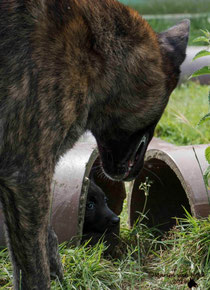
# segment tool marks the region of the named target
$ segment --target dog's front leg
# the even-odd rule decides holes
[[[54,231],[51,226],[49,226],[48,231],[48,254],[50,266],[50,275],[52,279],[59,278],[59,280],[62,280],[63,278],[63,269],[58,250],[58,240],[56,235]]]
[[[18,178],[5,178],[1,183],[1,199],[3,206],[9,250],[10,250],[14,271],[14,280],[15,290],[43,290],[50,289],[50,270],[48,254],[48,226],[49,216],[50,194],[50,185],[51,181],[48,174],[43,170],[37,174],[38,173],[18,172]]]

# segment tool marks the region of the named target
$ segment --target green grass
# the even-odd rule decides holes
[[[202,276],[210,270],[210,216],[206,219],[201,220],[194,218],[188,213],[186,211],[186,218],[177,219],[177,224],[176,228],[170,231],[168,235],[166,240],[163,240],[162,247],[161,255],[157,257],[158,263],[157,268],[154,270],[164,275],[168,275],[171,273],[180,276],[180,275],[187,276],[193,275],[194,277],[198,276]],[[151,267],[155,267],[152,264]]]
[[[209,0],[178,0],[174,1],[170,0],[120,0],[120,3],[121,2],[135,8],[136,9],[142,14],[170,14],[189,13],[208,13],[210,10],[210,4]]]
[[[169,232],[166,238],[162,240],[161,246],[159,251],[155,253],[156,257],[150,262],[150,268],[152,272],[163,277],[172,277],[176,279],[187,277],[191,277],[196,280],[199,286],[199,289],[209,289],[210,281],[210,217],[205,219],[200,220],[192,217],[189,213],[186,213],[186,218],[182,219],[177,219],[177,226]]]
[[[142,222],[143,215],[133,228],[129,229],[127,225],[127,204],[125,203],[123,211],[121,215],[121,235],[119,245],[116,249],[116,258],[105,258],[104,253],[105,247],[102,242],[91,248],[87,246],[69,247],[66,244],[60,245],[60,251],[62,262],[64,266],[64,282],[52,281],[52,290],[58,290],[63,289],[68,290],[73,289],[80,290],[123,289],[164,290],[189,289],[187,285],[191,277],[195,280],[199,287],[198,289],[209,289],[210,281],[210,217],[205,219],[198,219],[191,217],[186,211],[186,218],[182,219],[177,219],[177,225],[168,234],[163,235],[155,228],[147,228]],[[156,135],[168,141],[179,145],[205,143],[210,140],[209,123],[204,124],[198,128],[196,126],[200,119],[208,110],[208,94],[209,88],[195,83],[188,83],[177,88],[172,95],[166,111],[161,119],[156,131]],[[0,289],[12,289],[12,271],[7,250],[2,250],[0,253]]]
[[[60,251],[61,255],[63,264],[65,269],[65,278],[61,286],[66,289],[98,289],[100,284],[100,289],[108,289],[112,286],[116,286],[122,282],[119,274],[114,267],[112,262],[103,258],[103,253],[105,248],[102,243],[98,243],[95,247],[89,247],[82,246],[75,248],[67,248],[65,245]],[[59,281],[52,282],[52,289],[58,289]]]
[[[105,248],[103,243],[99,243],[95,246],[91,248],[86,245],[73,248],[69,248],[64,244],[60,246],[60,251],[62,262],[64,266],[64,280],[62,283],[58,280],[52,281],[51,286],[53,290],[63,289],[67,290],[90,289],[98,290],[105,289],[155,289],[188,289],[187,284],[192,277],[199,286],[199,289],[209,289],[210,275],[210,218],[197,220],[186,213],[186,218],[177,219],[177,226],[172,229],[166,236],[158,237],[155,229],[150,229],[141,223],[137,223],[131,231],[126,228],[122,229],[120,245],[117,250],[121,253],[121,257],[105,259],[103,255]],[[11,274],[11,265],[8,258],[8,254],[5,250],[0,253],[1,258],[0,263],[0,289],[11,289],[12,285]]]
[[[208,98],[209,86],[203,86],[193,82],[189,82],[180,86],[173,92],[171,96],[167,107],[156,129],[155,133],[156,137],[159,137],[165,140],[174,144],[181,145],[197,144],[210,143],[210,138],[209,121],[199,126],[198,125],[199,121],[208,111]]]

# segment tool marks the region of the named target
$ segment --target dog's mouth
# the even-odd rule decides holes
[[[126,167],[127,169],[124,174],[123,179],[125,181],[129,181],[133,179],[139,172],[143,166],[145,151],[146,153],[147,146],[149,142],[149,138],[148,134],[145,134],[140,140],[137,145],[135,149],[132,153],[127,161]]]
[[[143,166],[145,153],[150,140],[151,140],[151,135],[148,131],[142,135],[139,142],[139,137],[135,136],[130,142],[126,142],[126,146],[122,149],[123,145],[122,143],[118,143],[115,149],[111,151],[107,150],[99,145],[99,149],[101,157],[101,162],[102,168],[105,174],[109,178],[113,180],[120,181],[130,181],[134,179],[140,172]]]

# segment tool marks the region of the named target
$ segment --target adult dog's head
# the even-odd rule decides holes
[[[156,126],[167,104],[170,94],[176,86],[179,78],[180,71],[180,67],[185,58],[185,53],[188,39],[189,29],[189,20],[184,20],[175,26],[164,32],[159,34],[154,33],[150,27],[143,22],[144,28],[135,33],[130,33],[136,37],[136,43],[133,38],[133,47],[127,45],[127,50],[123,59],[121,50],[118,57],[113,58],[113,68],[109,70],[111,75],[106,72],[101,86],[96,88],[94,93],[95,99],[91,106],[89,117],[89,127],[96,139],[101,159],[102,166],[105,173],[110,179],[128,181],[134,179],[139,173],[143,165],[145,152],[152,137]],[[104,65],[106,68],[106,61]]]

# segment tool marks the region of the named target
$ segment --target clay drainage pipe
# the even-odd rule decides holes
[[[178,147],[154,138],[151,143],[147,151],[145,158],[145,168],[136,179],[133,183],[128,196],[129,220],[131,227],[144,207],[145,195],[139,189],[140,183],[145,181],[146,176],[153,180],[146,206],[146,212],[148,212],[148,218],[147,222],[149,226],[161,224],[160,228],[167,231],[175,222],[173,217],[180,217],[184,215],[183,206],[196,217],[206,217],[210,212],[210,208],[207,195],[199,165],[196,159],[192,146]],[[79,140],[72,149],[63,156],[56,167],[54,178],[52,185],[52,204],[51,221],[60,242],[73,240],[77,244],[80,242],[83,226],[87,192],[89,184],[88,178],[90,173],[93,168],[99,168],[99,158],[95,140],[91,135],[87,135]],[[95,180],[108,196],[109,202],[109,207],[118,215],[121,213],[124,200],[126,196],[124,183],[110,181],[99,174],[97,180]],[[207,145],[194,146],[194,147],[203,171],[207,166],[204,155],[204,150]],[[5,241],[3,231],[3,215],[0,203],[0,246],[5,246]]]
[[[148,226],[158,226],[162,230],[167,230],[175,224],[175,219],[172,217],[183,217],[185,214],[184,208],[195,217],[207,217],[210,213],[210,191],[206,189],[200,167],[200,165],[203,172],[204,172],[208,165],[204,155],[205,148],[209,145],[181,146],[175,146],[159,139],[153,138],[145,155],[145,163],[144,168],[136,180],[135,180],[130,188],[129,199],[129,223],[131,227],[139,216],[139,212],[141,212],[145,206],[145,212],[147,215],[148,219],[144,219]],[[145,181],[147,175],[152,182],[146,204],[145,201],[146,200],[144,192],[139,189],[140,184]],[[198,164],[197,157],[199,161]]]

